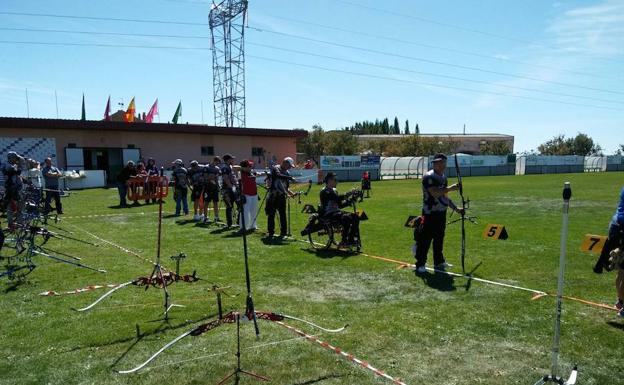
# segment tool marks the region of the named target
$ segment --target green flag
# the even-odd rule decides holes
[[[86,116],[85,101],[84,93],[83,92],[82,99],[82,109],[81,120],[84,121],[86,120]]]
[[[182,115],[182,111],[181,100],[178,105],[172,120],[174,124],[177,124],[178,122],[179,117]]]

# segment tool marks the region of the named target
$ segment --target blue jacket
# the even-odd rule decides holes
[[[622,188],[618,205],[615,213],[612,219],[612,224],[617,224],[621,226],[622,227],[624,227],[624,188]]]

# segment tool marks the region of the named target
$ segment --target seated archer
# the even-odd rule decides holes
[[[322,218],[340,224],[342,228],[341,241],[338,247],[348,247],[356,244],[356,237],[359,238],[359,225],[360,219],[356,213],[351,213],[340,210],[340,209],[351,205],[350,198],[353,192],[342,195],[338,194],[336,187],[337,185],[336,174],[332,172],[328,172],[324,179],[325,187],[321,190],[320,195],[321,209],[320,214]]]

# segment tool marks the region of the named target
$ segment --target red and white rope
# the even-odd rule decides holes
[[[314,342],[326,349],[330,350],[361,367],[369,370],[378,376],[386,379],[397,385],[408,385],[397,378],[391,376],[381,370],[374,367],[367,362],[357,358],[353,354],[346,352],[341,349],[321,340],[317,337],[306,333],[281,321],[272,321],[303,337],[309,341]]]
[[[118,284],[107,284],[103,285],[89,285],[83,288],[80,288],[69,291],[62,292],[50,291],[46,291],[39,294],[39,295],[44,296],[55,296],[66,295],[77,294],[85,292],[92,291],[103,288],[115,288],[121,285]]]

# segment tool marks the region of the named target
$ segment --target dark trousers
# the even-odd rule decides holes
[[[416,246],[416,267],[425,266],[427,259],[427,255],[432,242],[433,240],[433,252],[434,266],[446,262],[443,253],[443,246],[446,224],[446,212],[424,215],[425,222],[421,233],[417,235]]]
[[[119,205],[124,208],[127,204],[126,200],[127,190],[127,186],[125,182],[118,182],[118,185],[117,185],[120,202]]]
[[[609,227],[609,231],[608,238],[602,250],[599,258],[594,268],[594,272],[598,273],[602,273],[603,269],[607,266],[609,262],[610,252],[615,249],[621,246],[624,241],[624,235],[623,235],[619,225],[611,224]]]
[[[286,236],[288,232],[287,227],[287,221],[286,204],[287,206],[286,196],[281,194],[269,193],[271,194],[267,199],[265,210],[267,217],[267,224],[269,236],[275,234],[275,217],[276,213],[279,213],[280,221],[280,235]]]
[[[225,213],[227,226],[230,227],[233,225],[233,214],[234,206],[236,202],[236,196],[233,190],[225,188],[222,191],[223,201],[226,207]]]
[[[341,237],[343,242],[347,242],[351,243],[355,242],[355,238],[359,238],[359,218],[356,213],[351,213],[341,211],[331,214],[331,220],[341,223],[342,230]]]
[[[45,204],[44,210],[46,214],[50,212],[51,211],[51,207],[50,202],[51,204],[52,199],[54,199],[57,214],[62,214],[62,207],[60,193],[57,191],[46,191]]]

